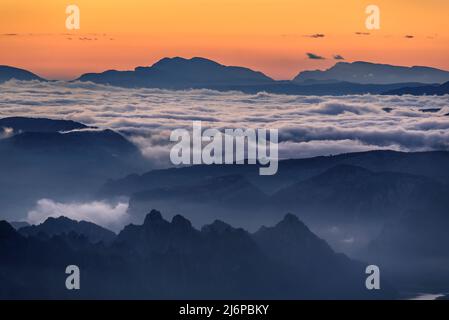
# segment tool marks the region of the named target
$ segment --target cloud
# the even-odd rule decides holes
[[[342,56],[338,54],[337,54],[332,57],[336,60],[344,60],[346,59]]]
[[[13,128],[5,127],[0,127],[0,139],[8,138],[12,136],[14,134],[14,130]]]
[[[366,129],[362,127],[356,128],[343,128],[331,125],[325,126],[305,126],[301,128],[283,128],[280,133],[279,141],[293,141],[300,142],[316,140],[326,140],[333,141],[348,140],[359,141],[368,145],[373,145],[384,148],[396,145],[404,149],[412,149],[419,151],[432,149],[441,150],[449,150],[449,131],[433,131],[425,133],[421,131],[409,130],[402,128],[394,128],[386,129],[376,128]]]
[[[107,228],[114,230],[119,230],[124,225],[129,222],[129,216],[127,212],[128,207],[128,203],[124,202],[120,202],[114,205],[101,201],[96,201],[84,203],[64,203],[56,202],[50,199],[40,199],[32,210],[28,212],[27,221],[32,224],[36,224],[44,222],[48,217],[55,217],[64,216],[74,220],[80,221],[82,220],[92,222]]]
[[[325,58],[321,56],[317,55],[313,53],[306,53],[306,54],[309,59],[316,60],[324,60]]]
[[[263,92],[255,94],[246,94],[238,92],[220,92],[206,89],[175,91],[156,89],[135,89],[114,87],[86,82],[48,82],[14,80],[0,84],[0,117],[21,116],[46,117],[75,120],[101,129],[110,128],[120,132],[139,147],[144,155],[150,159],[154,169],[170,166],[169,151],[173,144],[169,140],[171,130],[181,128],[191,130],[192,120],[202,120],[203,128],[275,128],[280,130],[281,141],[288,147],[279,152],[281,157],[299,158],[314,155],[386,148],[405,151],[449,150],[449,118],[444,115],[449,113],[448,96],[389,96],[375,95],[313,96],[282,95]],[[429,108],[441,110],[437,112],[421,112]]]
[[[317,33],[316,34],[306,35],[306,37],[315,38],[324,38],[325,36],[325,34]]]
[[[378,108],[371,106],[360,105],[350,104],[338,102],[327,102],[325,103],[319,104],[309,109],[314,112],[327,115],[337,115],[342,114],[346,112],[357,114],[372,113],[377,113],[379,112]]]

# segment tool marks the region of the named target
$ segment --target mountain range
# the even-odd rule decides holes
[[[140,175],[133,174],[118,180],[111,180],[101,188],[98,197],[109,199],[122,196],[130,197],[129,211],[133,221],[141,222],[148,207],[159,207],[171,217],[179,213],[186,214],[196,226],[208,220],[221,217],[252,230],[257,227],[256,223],[272,224],[279,218],[278,213],[288,211],[297,213],[311,228],[338,250],[351,254],[363,248],[378,237],[384,227],[412,210],[423,212],[437,212],[449,207],[448,195],[449,191],[449,152],[432,152],[406,153],[390,151],[370,151],[332,156],[279,161],[279,173],[272,177],[260,177],[254,165],[228,166],[223,165],[209,166],[201,165],[183,168],[156,170]],[[435,223],[449,227],[449,223],[435,214]]]
[[[94,244],[99,242],[110,243],[115,237],[115,233],[109,230],[87,221],[77,221],[61,216],[56,218],[50,217],[46,219],[42,224],[25,226],[18,229],[19,233],[28,237],[32,236],[36,237],[43,236],[51,237],[57,235],[61,235],[68,234],[72,232],[85,237]]]
[[[324,239],[336,250],[365,261],[373,262],[408,290],[446,290],[449,282],[446,270],[449,266],[449,254],[447,250],[449,222],[449,151],[407,153],[390,151],[371,151],[332,156],[280,161],[278,173],[271,177],[260,177],[256,167],[248,165],[234,166],[208,166],[202,165],[173,169],[155,170],[139,175],[134,174],[124,178],[110,181],[103,186],[98,196],[110,199],[120,196],[130,197],[128,212],[134,221],[141,222],[148,207],[158,207],[172,218],[180,213],[185,214],[196,227],[211,219],[221,218],[254,231],[260,223],[269,225],[280,219],[279,212],[294,212],[317,234]]]
[[[274,80],[266,76],[262,73],[241,67],[225,66],[207,59],[197,57],[190,59],[176,57],[174,58],[164,58],[149,67],[138,67],[133,71],[120,71],[112,70],[97,74],[93,73],[83,75],[76,80],[83,81],[91,81],[97,83],[131,87],[148,87],[178,89],[201,88],[233,84],[234,85],[245,85],[262,84],[274,82]]]
[[[389,95],[425,95],[442,95],[449,94],[449,81],[439,85],[416,86],[408,87],[406,87],[398,89],[394,89],[390,91],[385,92],[384,94]]]
[[[260,72],[247,68],[235,66],[226,66],[205,58],[197,57],[189,59],[178,57],[162,59],[150,66],[141,66],[129,71],[110,70],[99,73],[89,73],[81,75],[76,81],[88,81],[101,84],[132,88],[192,89],[210,89],[222,91],[234,90],[249,93],[265,92],[281,94],[314,95],[380,94],[384,93],[391,94],[403,94],[401,90],[410,91],[415,88],[421,88],[409,94],[447,94],[448,87],[444,85],[438,89],[434,89],[440,84],[449,81],[449,72],[434,68],[417,66],[411,67],[405,67],[357,61],[351,63],[339,62],[327,70],[305,71],[301,72],[292,80],[276,81]],[[14,78],[21,80],[44,80],[25,70],[9,67],[0,67],[0,83]]]
[[[201,251],[193,251],[192,247],[182,247],[181,243],[188,244],[191,236],[199,247],[209,252],[219,252],[221,238],[204,240],[208,230],[217,233],[227,230],[252,240],[247,243],[234,243],[236,247],[249,245],[254,248],[244,253],[265,264],[267,259],[277,266],[265,272],[292,274],[293,270],[302,270],[300,266],[285,263],[280,271],[275,253],[288,257],[290,262],[300,258],[280,245],[285,241],[279,234],[290,234],[287,227],[296,220],[291,216],[282,218],[281,213],[292,212],[304,222],[296,223],[301,243],[315,242],[308,255],[315,251],[324,256],[326,246],[364,261],[380,265],[397,279],[407,275],[405,282],[412,283],[417,279],[436,289],[449,284],[446,270],[449,266],[448,238],[446,231],[449,227],[449,151],[417,152],[373,151],[280,161],[278,173],[273,176],[260,176],[257,165],[199,165],[153,171],[136,146],[119,133],[70,121],[16,117],[0,119],[0,129],[8,129],[0,142],[0,198],[2,218],[12,221],[22,220],[41,198],[51,198],[61,202],[130,199],[128,212],[134,224],[128,226],[117,236],[110,232],[87,222],[74,222],[64,218],[50,218],[39,225],[27,226],[22,223],[10,223],[18,232],[12,232],[5,226],[5,232],[23,246],[25,261],[39,260],[36,252],[44,252],[42,260],[48,267],[43,279],[51,279],[55,261],[50,258],[61,254],[63,263],[80,258],[88,267],[88,275],[106,281],[96,265],[112,268],[104,277],[116,280],[116,274],[135,274],[138,291],[124,293],[141,297],[168,297],[171,293],[163,291],[162,280],[177,272],[175,266],[184,263],[195,271],[194,256],[204,262],[204,276],[214,277],[208,271],[225,262],[215,259],[217,266],[207,265]],[[155,276],[149,280],[161,290],[155,295],[139,282],[143,276],[136,265],[160,260],[160,266],[148,266]],[[199,227],[216,219],[221,219],[249,230],[242,233],[220,221],[204,228]],[[191,257],[166,255],[164,249],[171,251],[172,247],[195,254]],[[236,261],[249,267],[234,279],[254,273],[252,264],[238,256]],[[185,281],[184,292],[188,296],[190,269],[173,280]],[[160,208],[172,222],[167,222],[157,214],[147,215],[148,208]],[[188,236],[180,241],[170,238],[180,230],[188,230]],[[160,226],[148,234],[141,225],[154,223]],[[223,271],[231,283],[233,278],[230,273],[235,264],[228,264]],[[261,225],[277,225],[282,220],[278,234],[268,227],[258,230]],[[326,245],[304,230],[304,223],[315,234],[326,241]],[[0,279],[15,286],[17,278]],[[205,279],[200,279],[204,285],[202,293],[209,292]],[[139,244],[148,235],[150,244]],[[292,288],[292,296],[304,296]],[[206,246],[216,240],[218,248]],[[303,253],[304,246],[298,245],[298,251]],[[309,293],[318,284],[310,284]],[[69,250],[67,257],[59,250]],[[111,293],[120,296],[111,286]],[[145,252],[154,250],[150,257]],[[166,275],[163,266],[169,266]],[[119,278],[125,284],[128,278]],[[265,259],[258,256],[261,250]],[[93,288],[89,295],[95,296]],[[107,286],[103,281],[98,286]]]
[[[336,253],[321,239],[312,233],[296,216],[288,214],[278,223],[272,227],[264,227],[252,234],[218,220],[199,229],[193,228],[189,220],[179,215],[167,222],[159,212],[153,209],[146,217],[142,225],[128,225],[109,243],[94,243],[76,230],[69,233],[63,232],[67,218],[63,218],[63,224],[57,224],[51,229],[42,229],[39,235],[29,234],[23,235],[23,228],[17,231],[5,221],[0,221],[0,255],[2,259],[0,266],[0,298],[17,299],[32,298],[51,299],[124,299],[311,299],[392,299],[398,295],[386,278],[380,290],[367,290],[365,286],[365,264]],[[65,288],[65,266],[76,264],[81,269],[81,290],[70,291]],[[102,230],[96,227],[95,232]]]
[[[449,72],[434,68],[419,66],[407,67],[384,64],[379,64],[360,61],[350,63],[346,62],[339,62],[329,69],[322,71],[304,71],[298,74],[293,80],[295,82],[301,82],[309,80],[332,80],[352,82],[364,84],[382,84],[403,83],[412,82],[428,84],[441,83],[449,81]]]
[[[0,83],[14,79],[19,80],[28,81],[33,80],[44,81],[46,80],[42,78],[33,73],[26,70],[9,66],[0,65]]]

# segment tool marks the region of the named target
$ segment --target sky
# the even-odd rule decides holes
[[[226,65],[241,65],[260,71],[276,79],[290,79],[303,70],[328,68],[338,61],[367,61],[409,66],[425,65],[449,70],[449,0],[347,0],[343,1],[331,0],[304,1],[298,0],[156,0],[98,1],[84,0],[1,0],[0,5],[0,65],[9,65],[24,68],[49,79],[73,79],[86,72],[99,72],[110,69],[128,70],[138,66],[147,66],[164,57],[181,56],[188,58],[195,56],[210,58]],[[365,10],[370,3],[380,7],[380,30],[368,30],[365,26],[366,15]],[[80,30],[66,30],[66,6],[76,4],[80,10]],[[334,60],[335,55],[339,55],[345,60]]]

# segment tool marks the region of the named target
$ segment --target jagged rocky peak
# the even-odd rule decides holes
[[[0,239],[7,239],[16,234],[16,232],[14,228],[6,221],[5,220],[1,220],[0,223]]]
[[[157,222],[164,221],[165,221],[162,216],[161,212],[158,211],[154,209],[152,209],[146,216],[144,221],[144,225],[146,225]]]
[[[202,231],[202,232],[209,233],[213,233],[222,234],[226,232],[231,232],[229,231],[235,230],[232,226],[220,220],[216,220],[211,224],[203,226]]]
[[[173,217],[171,223],[174,226],[183,229],[188,229],[192,228],[192,225],[190,221],[181,215],[178,214]]]

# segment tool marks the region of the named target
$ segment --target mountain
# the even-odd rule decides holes
[[[405,94],[414,95],[442,95],[449,94],[449,81],[440,85],[436,85],[420,86],[409,87],[405,86],[401,88],[395,90],[391,90],[384,93],[386,95],[407,95]]]
[[[57,198],[61,201],[85,200],[108,179],[116,178],[135,172],[141,172],[150,165],[136,146],[120,134],[111,130],[102,130],[90,129],[65,132],[59,132],[60,129],[85,128],[82,124],[41,119],[9,118],[0,123],[18,129],[17,133],[0,140],[0,151],[3,156],[0,159],[0,201],[2,205],[3,217],[10,220],[23,219],[28,211],[33,208],[37,200],[44,198],[53,199]]]
[[[107,197],[124,195],[129,196],[138,192],[149,191],[158,188],[165,188],[197,185],[203,183],[204,179],[209,179],[214,177],[238,175],[244,177],[249,182],[265,193],[272,194],[294,183],[308,179],[320,174],[333,167],[346,164],[364,168],[374,172],[386,171],[419,175],[434,179],[440,182],[449,183],[449,152],[445,151],[419,152],[401,152],[385,150],[374,150],[376,151],[359,152],[328,156],[320,156],[311,158],[283,160],[279,161],[279,168],[277,174],[272,176],[260,176],[256,165],[197,165],[186,167],[154,170],[141,174],[133,174],[120,179],[108,181],[101,189],[100,196]]]
[[[84,129],[90,128],[83,124],[74,121],[68,120],[57,120],[42,118],[16,117],[8,117],[0,119],[0,128],[8,128],[12,129],[14,133],[27,132],[60,132]]]
[[[229,175],[207,178],[198,183],[193,183],[186,186],[177,186],[154,189],[135,193],[130,198],[128,211],[132,216],[134,221],[142,222],[142,212],[145,212],[145,208],[152,207],[158,207],[169,215],[173,216],[180,212],[187,214],[196,225],[200,225],[205,221],[212,219],[224,218],[229,219],[236,223],[243,223],[256,220],[260,222],[263,218],[263,209],[267,204],[268,197],[254,185],[241,175]]]
[[[73,232],[79,235],[85,236],[90,242],[95,243],[102,241],[109,244],[115,237],[115,233],[109,230],[87,221],[77,221],[61,216],[57,218],[49,217],[42,223],[38,225],[24,226],[18,230],[20,234],[28,237],[33,236],[37,236],[41,233],[45,234],[48,236],[67,234]]]
[[[409,174],[393,172],[374,172],[363,168],[350,165],[338,165],[316,176],[293,184],[276,192],[271,198],[271,204],[274,210],[288,211],[300,213],[303,220],[311,226],[322,237],[331,243],[335,249],[350,254],[365,246],[379,235],[384,225],[395,219],[410,210],[431,211],[436,210],[441,206],[449,208],[449,201],[445,200],[449,191],[447,185],[438,182],[430,178]]]
[[[25,80],[23,81],[34,80],[45,81],[44,79],[40,77],[35,74],[23,69],[13,67],[9,66],[0,65],[0,83],[10,80],[14,79],[19,80]]]
[[[4,245],[3,244],[10,240],[14,240],[20,238],[19,234],[16,231],[7,221],[1,220],[0,221],[0,240],[1,240],[0,244]]]
[[[105,199],[125,196],[130,198],[129,212],[134,221],[141,222],[148,206],[162,208],[170,216],[185,212],[196,226],[200,225],[211,219],[222,218],[253,231],[261,224],[271,224],[279,219],[279,212],[296,212],[319,235],[340,251],[350,253],[365,246],[379,235],[384,224],[411,209],[433,210],[440,206],[449,206],[444,199],[449,183],[449,152],[427,152],[407,153],[391,151],[370,151],[365,152],[280,161],[278,173],[270,177],[258,175],[258,167],[253,165],[202,165],[151,171],[141,175],[131,175],[121,179],[110,181],[102,187],[99,196]]]
[[[366,223],[378,220],[384,221],[390,217],[408,209],[417,208],[430,209],[437,193],[443,194],[446,190],[444,185],[429,178],[408,174],[392,172],[375,172],[359,167],[351,165],[337,165],[316,176],[306,180],[298,182],[280,190],[272,196],[272,200],[281,207],[308,215],[310,219],[320,219],[335,223],[339,223],[351,221],[362,221]]]
[[[19,230],[21,228],[26,227],[31,225],[27,222],[23,221],[10,221],[9,223],[14,229]]]
[[[144,87],[174,89],[207,88],[226,85],[241,85],[270,83],[275,81],[260,72],[257,72],[247,68],[230,66],[225,66],[211,60],[197,57],[189,59],[178,57],[172,58],[164,58],[149,67],[138,67],[133,71],[121,71],[111,70],[101,73],[89,73],[83,75],[76,80],[83,81],[87,81],[124,87]]]
[[[291,81],[284,80],[276,81],[260,72],[243,67],[235,66],[226,66],[205,58],[197,57],[189,59],[178,57],[162,59],[150,66],[137,67],[133,70],[125,71],[110,70],[99,73],[87,73],[80,76],[77,80],[130,88],[194,89],[208,89],[222,91],[238,91],[251,94],[261,92],[280,94],[305,95],[339,95],[362,94],[396,94],[395,90],[404,89],[411,90],[416,87],[424,87],[418,90],[434,90],[432,85],[425,89],[424,84],[435,84],[449,81],[449,72],[429,67],[404,67],[364,62],[339,62],[328,70],[304,71],[300,73]],[[0,82],[15,78],[23,80],[45,80],[25,70],[9,67],[0,67]],[[442,88],[443,92],[447,89]]]
[[[343,95],[378,94],[405,87],[403,86],[414,87],[418,87],[424,84],[416,82],[406,83],[376,84],[368,84],[343,81],[313,81],[307,80],[303,82],[283,81],[277,81],[269,84],[251,85],[231,85],[211,87],[209,88],[221,91],[238,91],[246,93],[253,94],[260,92],[265,92],[277,94],[298,95],[319,95],[317,96],[328,95],[339,96]]]
[[[204,88],[222,91],[240,91],[246,93],[268,92],[278,94],[313,95],[377,94],[405,87],[421,86],[432,79],[449,78],[449,73],[435,69],[422,67],[412,67],[410,73],[415,75],[408,78],[395,76],[390,69],[400,70],[405,67],[393,67],[389,69],[376,64],[357,62],[353,64],[356,70],[357,64],[377,65],[379,77],[389,77],[384,81],[361,81],[353,76],[340,78],[329,78],[325,76],[308,76],[319,71],[305,71],[292,81],[276,81],[262,74],[243,67],[233,67],[225,66],[204,58],[197,58],[187,59],[176,57],[174,58],[165,58],[148,67],[138,67],[133,71],[121,71],[111,70],[101,73],[91,73],[80,76],[79,80],[125,87],[139,87],[177,89]],[[338,69],[346,63],[338,63],[334,68]],[[433,75],[430,79],[428,74]]]
[[[314,71],[304,71],[299,73],[292,81],[300,83],[310,79],[315,80],[329,80],[344,81],[365,84],[380,84],[403,83],[416,82],[426,84],[430,84],[441,83],[449,81],[449,72],[434,68],[419,66],[407,67],[358,61],[350,63],[344,62],[339,62],[329,69],[322,71],[318,70]]]
[[[263,251],[269,258],[285,267],[287,272],[291,278],[291,282],[283,290],[294,291],[296,286],[307,286],[310,290],[311,295],[313,291],[317,294],[323,290],[327,291],[330,295],[346,295],[350,296],[361,289],[359,284],[364,282],[364,277],[362,274],[363,264],[356,263],[344,255],[335,253],[325,241],[321,239],[311,232],[307,226],[294,215],[288,213],[282,221],[271,227],[263,227],[253,235],[256,242]],[[326,277],[326,284],[318,280],[322,275],[327,273],[331,265],[335,273]],[[340,287],[345,287],[347,292],[343,293],[330,292]],[[352,278],[360,279],[356,281],[347,281]],[[307,278],[302,278],[305,274]]]
[[[56,299],[72,299],[77,297],[72,292],[66,289],[65,284],[66,275],[65,270],[66,266],[76,263],[83,266],[90,265],[83,269],[83,279],[88,283],[91,276],[94,281],[93,286],[96,286],[95,279],[101,279],[104,274],[102,268],[107,261],[100,255],[105,247],[101,244],[93,245],[84,237],[73,233],[50,237],[27,237],[23,236],[5,221],[0,221],[0,255],[2,263],[0,265],[0,299]],[[95,288],[87,285],[83,290],[84,297],[88,298],[97,292]],[[103,285],[103,291],[107,289]]]
[[[157,210],[152,210],[146,217],[142,225],[129,225],[109,244],[91,244],[86,238],[72,233],[48,237],[24,237],[4,221],[0,221],[0,275],[2,282],[0,289],[0,298],[17,299],[29,298],[38,299],[184,299],[390,299],[398,296],[385,278],[381,290],[368,291],[365,287],[365,265],[333,252],[322,240],[318,238],[294,216],[288,215],[275,227],[263,229],[256,235],[239,228],[235,228],[221,221],[216,221],[199,229],[193,228],[190,221],[179,215],[167,222]],[[66,291],[64,269],[68,264],[76,264],[81,270],[81,291]]]

